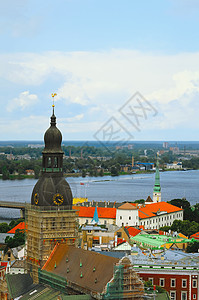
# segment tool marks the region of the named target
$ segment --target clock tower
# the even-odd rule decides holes
[[[67,206],[70,210],[72,207],[72,203],[73,199],[71,190],[69,185],[63,176],[63,153],[61,146],[62,139],[62,135],[60,131],[56,126],[56,118],[54,112],[54,105],[53,108],[53,112],[51,118],[50,126],[45,133],[44,137],[45,147],[42,153],[43,157],[42,161],[42,165],[41,176],[34,188],[32,194],[31,203],[32,205],[49,207],[50,206]]]
[[[54,104],[51,119],[50,126],[45,133],[44,138],[45,146],[43,152],[41,175],[33,189],[31,200],[31,204],[27,205],[26,212],[27,240],[27,269],[36,284],[38,281],[38,269],[44,265],[56,244],[58,242],[66,243],[70,245],[75,244],[77,234],[76,225],[76,214],[74,210],[72,210],[72,203],[73,199],[70,187],[63,175],[63,152],[61,147],[62,135],[60,131],[56,126],[56,118],[54,112]]]

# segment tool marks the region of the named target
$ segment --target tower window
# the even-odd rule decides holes
[[[58,160],[56,156],[54,159],[54,167],[57,168],[58,166]]]
[[[49,156],[48,161],[48,167],[51,167],[51,158]]]

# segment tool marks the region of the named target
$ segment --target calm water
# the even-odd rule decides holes
[[[107,176],[101,177],[73,178],[67,178],[67,180],[71,186],[74,197],[82,197],[87,196],[89,200],[104,201],[115,201],[119,202],[126,201],[133,201],[139,199],[146,199],[149,194],[152,198],[155,176],[154,172],[151,174],[139,174],[114,177]],[[191,171],[184,171],[161,172],[160,176],[162,192],[162,200],[167,201],[176,198],[186,197],[191,204],[199,203],[199,170],[193,170]],[[0,180],[0,201],[4,200],[7,201],[13,201],[30,202],[32,190],[37,180],[33,179],[26,179],[22,180],[5,180],[7,181]],[[18,210],[0,208],[0,220],[7,218],[17,218],[21,215]],[[80,182],[85,184],[80,186]]]

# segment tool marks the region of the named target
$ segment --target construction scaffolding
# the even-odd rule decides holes
[[[54,206],[44,207],[32,205],[27,205],[25,213],[26,231],[27,251],[26,267],[28,272],[30,272],[34,282],[38,284],[38,268],[41,268],[45,264],[57,242],[61,242],[66,243],[70,245],[74,245],[76,243],[77,231],[76,214],[75,210],[70,210],[66,207],[56,207]]]
[[[144,285],[137,274],[134,270],[129,259],[125,256],[119,263],[114,266],[114,276],[112,280],[107,284],[106,292],[103,299],[128,299],[143,300],[144,298]]]

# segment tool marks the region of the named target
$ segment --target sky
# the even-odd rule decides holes
[[[43,0],[9,0],[0,2],[0,101],[1,107],[0,130],[0,140],[43,140],[43,134],[49,126],[49,119],[52,113],[52,100],[51,93],[56,93],[55,102],[55,113],[57,117],[57,126],[62,132],[63,140],[127,140],[146,141],[151,140],[172,141],[197,141],[199,136],[199,59],[199,0],[193,0],[97,0]]]

